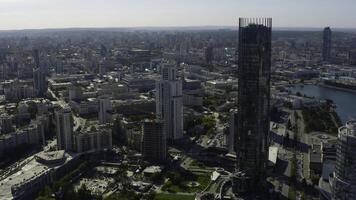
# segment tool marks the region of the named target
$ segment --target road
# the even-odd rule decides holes
[[[294,113],[293,111],[293,124],[295,124],[298,128],[298,137],[299,141],[303,143],[308,144],[308,137],[306,133],[304,132],[305,128],[305,125],[303,117],[302,112],[301,110],[298,110]],[[310,178],[309,163],[309,157],[307,152],[297,152],[297,158],[298,162],[297,163],[298,169],[302,170],[300,171],[302,172],[299,173],[297,173],[302,175],[301,179],[305,178],[308,179]],[[297,114],[297,116],[294,115]]]

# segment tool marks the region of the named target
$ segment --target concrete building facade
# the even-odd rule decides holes
[[[167,134],[167,140],[171,141],[174,140],[181,139],[183,136],[183,104],[182,85],[182,81],[177,78],[177,70],[175,66],[171,64],[164,64],[161,68],[161,79],[156,84],[156,111],[157,119],[163,121],[164,127],[164,133]]]
[[[339,128],[339,132],[337,146],[337,152],[335,169],[332,181],[332,193],[333,199],[339,200],[356,199],[356,156],[355,158],[356,150],[356,121],[348,121],[344,127]]]
[[[101,124],[108,123],[110,120],[110,116],[108,112],[112,110],[112,105],[110,99],[107,97],[100,97],[99,100],[99,121]]]
[[[112,148],[112,133],[110,129],[100,129],[96,131],[95,131],[80,133],[79,133],[74,136],[75,144],[75,148],[76,152],[80,153],[87,152],[98,151]]]
[[[56,126],[57,146],[58,149],[61,150],[72,151],[73,149],[73,119],[70,107],[66,106],[55,112]]]

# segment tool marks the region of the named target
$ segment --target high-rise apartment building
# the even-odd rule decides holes
[[[236,184],[235,191],[242,192],[259,188],[257,185],[264,179],[268,150],[269,117],[270,97],[271,46],[271,42],[272,18],[263,18],[253,19],[239,18],[239,25],[238,63],[238,101],[237,130],[235,139],[236,143],[235,148],[237,156],[237,170],[240,177],[238,179],[243,180],[244,184]]]
[[[332,186],[332,198],[336,200],[341,200],[356,199],[356,138],[356,121],[348,121],[344,127],[339,128],[338,140],[337,144],[336,161],[335,169],[332,181],[331,180]]]
[[[332,32],[330,28],[331,27],[326,27],[323,32],[323,46],[322,53],[323,61],[330,61],[331,57],[331,53],[332,37]]]
[[[164,64],[161,68],[161,78],[156,84],[156,111],[157,119],[162,121],[164,125],[164,133],[167,134],[167,140],[171,141],[183,138],[183,106],[182,85],[182,81],[177,78],[177,70],[175,66],[171,64]]]
[[[76,132],[74,136],[75,144],[75,149],[77,153],[88,152],[99,151],[112,148],[112,131],[110,127],[106,127],[106,125],[102,125],[98,126],[95,126],[95,129],[91,130],[81,130],[80,132]]]
[[[35,66],[33,69],[33,84],[35,91],[35,95],[38,97],[43,97],[45,96],[47,91],[46,73],[45,65],[41,63],[40,62],[40,57],[39,52],[38,50],[34,50],[34,54]]]
[[[47,89],[46,77],[43,71],[39,68],[35,68],[33,71],[33,77],[34,83],[35,95],[38,97],[44,97],[46,95]]]
[[[110,99],[107,97],[100,97],[99,100],[99,121],[101,124],[108,123],[110,120],[110,116],[108,112],[112,110],[112,105]]]
[[[56,126],[57,146],[58,149],[61,150],[72,151],[73,149],[73,119],[70,107],[65,106],[55,112]]]
[[[212,46],[208,45],[210,46],[206,47],[205,52],[205,59],[207,64],[212,64],[212,62],[214,57],[213,50],[214,50]]]
[[[143,156],[146,160],[157,163],[163,162],[166,160],[167,156],[167,149],[166,142],[167,144],[166,135],[163,129],[163,123],[158,121],[145,121],[142,125],[142,130],[143,134],[142,141],[142,150]]]

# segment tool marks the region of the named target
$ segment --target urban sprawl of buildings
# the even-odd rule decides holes
[[[232,29],[202,30],[85,29],[51,30],[34,30],[0,33],[0,199],[75,199],[79,197],[89,199],[292,199],[356,199],[356,121],[340,119],[336,110],[337,104],[329,99],[321,99],[298,92],[294,88],[312,85],[352,92],[356,92],[356,33],[333,30],[328,27],[319,31],[272,30],[272,18],[253,19],[240,18],[238,32]]]

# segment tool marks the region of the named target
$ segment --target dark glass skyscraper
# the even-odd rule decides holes
[[[142,153],[144,158],[148,161],[155,163],[162,163],[166,161],[167,155],[167,146],[166,135],[164,132],[163,123],[160,121],[151,121],[147,120],[143,122],[142,129],[143,134],[142,145]]]
[[[331,55],[331,48],[332,36],[332,32],[330,28],[331,27],[326,27],[323,32],[323,47],[322,51],[323,61],[330,61]]]
[[[238,118],[237,133],[235,149],[237,156],[237,164],[238,178],[241,182],[236,184],[237,192],[260,187],[253,187],[260,183],[265,178],[265,170],[268,153],[268,145],[269,121],[270,93],[271,48],[271,41],[272,19],[268,18],[249,19],[239,18],[239,25],[238,63]]]

